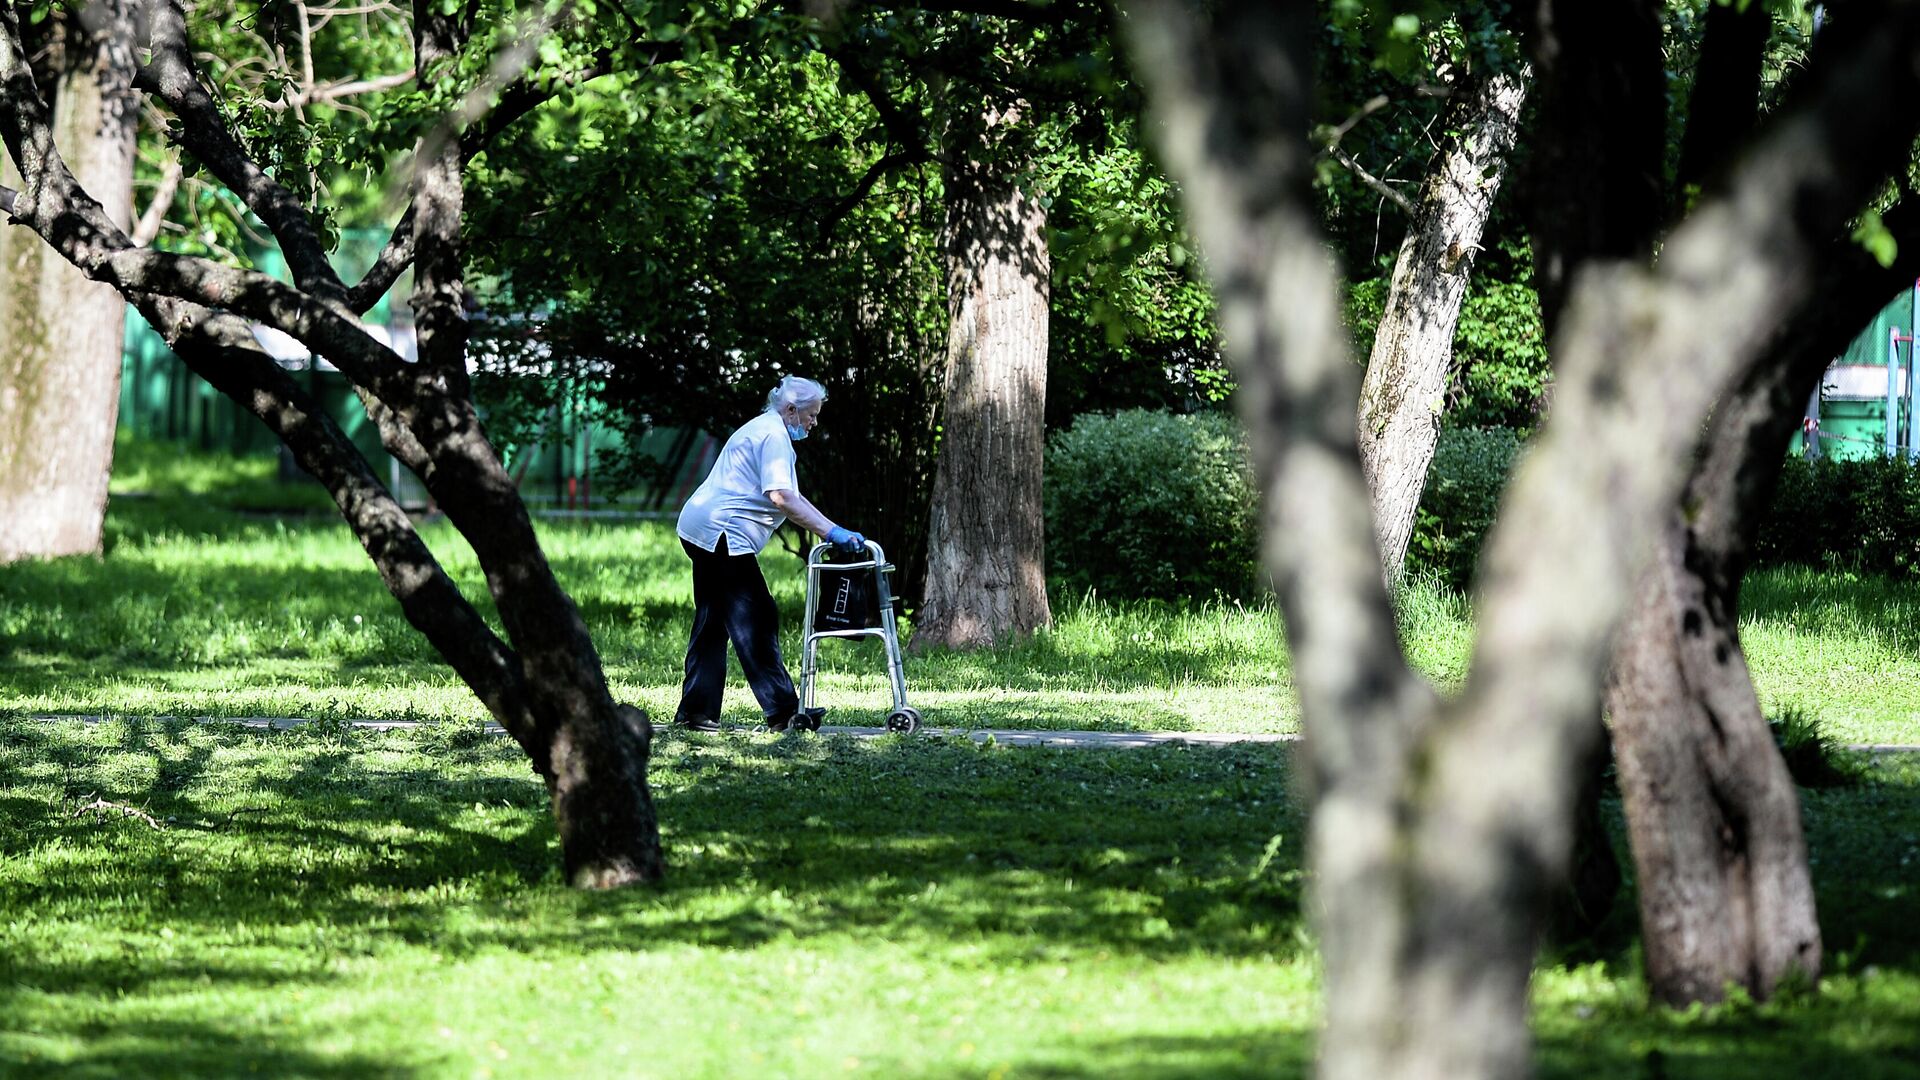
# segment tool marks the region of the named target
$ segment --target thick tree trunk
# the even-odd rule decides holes
[[[395,409],[426,455],[423,480],[439,505],[474,547],[505,628],[525,666],[527,695],[544,737],[543,773],[548,776],[567,878],[575,887],[606,888],[658,880],[664,871],[655,813],[646,781],[652,729],[639,710],[615,704],[584,621],[546,559],[525,506],[482,428],[469,391],[461,248],[462,158],[458,139],[425,139],[414,185],[415,288],[411,299],[420,345],[412,398]],[[462,25],[427,1],[414,4],[418,71],[429,74],[454,62],[465,37]]]
[[[1491,74],[1460,90],[1443,127],[1457,132],[1426,182],[1417,213],[1400,248],[1362,386],[1358,419],[1361,459],[1373,500],[1382,564],[1390,581],[1399,577],[1438,436],[1458,319],[1480,238],[1505,174],[1530,78],[1525,69]]]
[[[120,385],[125,305],[115,288],[91,281],[29,231],[0,226],[0,564],[22,558],[100,552]],[[80,181],[94,194],[111,220],[123,228],[130,224],[137,104],[132,89],[134,0],[94,0],[78,13],[64,15],[55,56],[59,70],[53,116],[54,140]],[[11,165],[0,169],[0,185],[20,184]]]
[[[1016,169],[1004,161],[973,162],[962,148],[949,170],[947,238],[950,327],[940,448],[929,523],[926,594],[913,634],[913,647],[974,648],[1049,625],[1041,492],[1048,334],[1049,259],[1044,235],[1046,211],[1015,180]],[[989,137],[1019,120],[1011,111],[987,117]]]
[[[1920,207],[1902,206],[1884,220],[1899,242],[1900,257],[1892,267],[1882,267],[1850,240],[1835,241],[1829,272],[1788,333],[1770,344],[1768,359],[1719,404],[1681,504],[1672,516],[1616,652],[1610,700],[1623,798],[1633,843],[1649,981],[1654,998],[1672,1004],[1720,1000],[1728,984],[1765,999],[1792,970],[1817,978],[1822,948],[1796,792],[1776,749],[1754,690],[1738,637],[1738,600],[1755,530],[1785,461],[1786,450],[1810,389],[1818,385],[1829,358],[1920,265]]]
[[[1895,288],[1899,280],[1848,242],[1830,257],[1835,266],[1788,333],[1770,343],[1769,354],[1717,408],[1681,503],[1671,512],[1616,646],[1608,698],[1619,777],[1637,876],[1642,941],[1652,996],[1671,1005],[1719,1001],[1731,985],[1764,1000],[1790,972],[1817,979],[1822,945],[1796,792],[1762,713],[1738,638],[1738,597],[1753,530],[1776,479],[1806,391],[1853,329],[1871,316],[1872,300]],[[1757,120],[1762,63],[1771,17],[1764,5],[1711,7],[1687,122],[1677,193],[1682,208],[1724,177]]]
[[[1677,512],[1668,522],[1615,651],[1610,695],[1616,760],[1632,845],[1648,978],[1654,998],[1670,1004],[1719,1001],[1730,984],[1763,999],[1791,972],[1817,977],[1821,943],[1795,789],[1761,712],[1739,644],[1734,612],[1701,573],[1699,539]]]
[[[1527,989],[1545,900],[1567,869],[1579,764],[1594,743],[1604,661],[1656,532],[1687,476],[1682,452],[1733,375],[1752,362],[1817,279],[1830,252],[1819,246],[1897,163],[1919,119],[1876,104],[1920,87],[1909,51],[1920,36],[1920,12],[1901,4],[1874,8],[1873,35],[1832,66],[1810,107],[1785,113],[1721,198],[1707,199],[1668,240],[1656,265],[1587,266],[1578,276],[1556,345],[1560,379],[1554,414],[1511,487],[1488,547],[1473,664],[1460,697],[1440,708],[1398,650],[1350,422],[1359,389],[1341,349],[1333,276],[1306,210],[1304,143],[1314,5],[1256,0],[1136,0],[1127,10],[1134,49],[1160,119],[1159,136],[1219,294],[1222,342],[1235,367],[1267,515],[1265,548],[1291,643],[1314,793],[1310,852],[1328,995],[1319,1069],[1328,1077],[1518,1077],[1528,1075]]]

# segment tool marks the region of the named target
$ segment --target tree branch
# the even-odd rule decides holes
[[[414,249],[414,210],[410,205],[366,275],[348,291],[347,306],[356,313],[363,314],[377,304],[412,261]]]
[[[910,148],[889,154],[875,161],[865,172],[850,193],[831,204],[822,214],[819,223],[821,240],[824,245],[840,222],[867,197],[880,179],[894,170],[931,160],[924,148]]]
[[[413,395],[399,356],[364,332],[357,320],[267,275],[208,260],[136,247],[74,179],[54,146],[44,103],[24,71],[24,58],[8,12],[0,11],[0,75],[6,82],[0,97],[0,135],[29,187],[24,200],[19,193],[7,200],[9,217],[30,228],[87,277],[113,285],[125,293],[153,293],[235,311],[295,337],[334,361],[344,372],[388,401],[409,401]]]
[[[1325,149],[1325,153],[1350,171],[1366,186],[1394,204],[1411,221],[1416,215],[1416,207],[1405,195],[1393,188],[1388,183],[1369,172],[1347,153],[1330,142]]]
[[[115,285],[125,293],[155,293],[238,312],[289,334],[333,360],[348,376],[396,405],[413,400],[412,382],[402,377],[404,364],[391,350],[366,334],[353,314],[263,274],[197,258],[163,253],[136,247],[71,175],[53,140],[49,111],[33,80],[20,40],[13,7],[0,5],[0,137],[28,187],[9,201],[8,214],[18,223],[25,224],[86,276]]]
[[[1589,260],[1648,257],[1666,205],[1662,186],[1668,87],[1663,60],[1659,2],[1634,0],[1600,6],[1584,0],[1543,0],[1517,6],[1521,17],[1532,21],[1527,38],[1538,81],[1532,139],[1526,199],[1543,323],[1551,340],[1577,271]]]
[[[435,372],[464,399],[468,379],[465,362],[469,328],[465,319],[461,227],[464,194],[459,136],[481,113],[497,87],[518,79],[551,22],[541,21],[497,59],[479,83],[467,92],[453,112],[421,138],[416,152],[411,209],[415,258],[414,288],[411,299],[421,365]],[[463,23],[440,13],[436,0],[414,0],[416,68],[430,75],[453,61],[468,39]]]
[[[213,99],[198,80],[192,64],[183,13],[177,0],[157,0],[151,5],[152,59],[136,73],[135,85],[159,97],[182,120],[181,143],[246,202],[275,235],[298,286],[328,304],[344,304],[346,289],[333,269],[308,214],[290,192],[258,166],[229,131]]]
[[[867,98],[875,110],[893,143],[902,148],[925,147],[927,140],[919,117],[911,115],[896,102],[888,89],[881,81],[877,72],[866,64],[863,55],[844,41],[821,50],[840,67]]]
[[[460,133],[460,150],[463,162],[469,161],[489,146],[509,126],[556,95],[562,89],[578,87],[616,70],[614,49],[599,50],[591,64],[542,88],[523,76],[515,79],[502,90],[499,102],[478,123]],[[414,210],[410,205],[366,276],[348,292],[348,306],[358,313],[368,311],[392,286],[414,259]],[[677,43],[637,42],[629,48],[652,49],[648,67],[682,58],[684,49]]]
[[[325,487],[408,619],[473,690],[494,717],[526,748],[536,767],[544,770],[550,755],[536,751],[540,740],[519,656],[500,639],[439,565],[404,512],[329,414],[262,350],[242,321],[181,300],[137,293],[133,299],[149,322],[192,370],[265,423],[293,453],[296,461]]]
[[[163,161],[160,180],[144,211],[135,225],[131,238],[135,245],[143,247],[150,245],[158,235],[172,206],[184,173],[183,164],[177,154],[166,154]]]
[[[345,81],[315,86],[291,97],[261,103],[270,111],[279,112],[291,108],[337,101],[350,97],[382,92],[404,86],[415,78],[416,72],[411,70],[370,79]]]
[[[138,808],[126,804],[113,802],[95,797],[89,802],[79,807],[70,817],[77,818],[88,813],[97,813],[103,816],[114,812],[125,818],[137,818],[157,831],[164,831],[164,826],[150,814]]]
[[[1676,200],[1684,211],[1690,188],[1702,187],[1731,165],[1735,153],[1750,137],[1759,115],[1761,82],[1772,13],[1767,4],[1711,4],[1705,14],[1705,28],[1687,114],[1676,181]]]

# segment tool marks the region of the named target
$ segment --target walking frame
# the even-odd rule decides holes
[[[886,562],[882,546],[871,540],[866,541],[867,559],[848,562],[827,562],[833,546],[818,542],[808,553],[800,700],[802,709],[814,708],[818,643],[823,638],[881,637],[885,647],[893,702],[885,726],[891,732],[912,733],[920,726],[921,712],[908,705],[902,656],[888,574],[895,568]],[[865,610],[853,611],[852,572],[871,571],[873,585],[869,595],[877,601],[878,620]],[[835,595],[822,604],[822,584],[827,571],[834,571]],[[845,629],[820,629],[822,615],[850,624]]]

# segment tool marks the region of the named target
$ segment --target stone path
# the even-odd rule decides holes
[[[970,738],[976,742],[992,741],[998,745],[1133,749],[1181,743],[1200,745],[1296,742],[1301,737],[1294,734],[1179,732],[1128,732],[939,728],[925,727],[917,734],[938,738]],[[223,723],[254,729],[288,730],[313,722],[305,718],[277,717],[159,717],[145,717],[156,722],[185,719],[200,723]],[[883,727],[824,725],[818,734],[873,738],[891,734]],[[353,728],[380,731],[421,727],[418,721],[351,720]],[[41,721],[79,720],[91,724],[117,718],[99,714],[36,714],[29,718]],[[661,724],[655,731],[670,738],[705,737],[681,732]],[[760,729],[739,726],[726,729],[721,735],[751,733]],[[488,734],[505,735],[504,729],[490,721],[483,726]]]

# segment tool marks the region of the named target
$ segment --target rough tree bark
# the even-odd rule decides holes
[[[1503,180],[1531,75],[1524,69],[1487,73],[1457,91],[1442,128],[1456,132],[1425,183],[1416,214],[1401,245],[1361,389],[1358,423],[1362,465],[1373,499],[1381,562],[1389,580],[1398,580],[1438,436],[1459,314],[1482,233]]]
[[[1554,413],[1512,486],[1486,555],[1475,656],[1461,695],[1442,705],[1401,655],[1378,562],[1351,420],[1359,387],[1343,351],[1333,276],[1307,206],[1306,118],[1314,5],[1298,2],[1140,0],[1128,5],[1130,38],[1159,121],[1157,133],[1218,291],[1223,345],[1237,372],[1266,511],[1265,554],[1284,613],[1314,786],[1309,860],[1328,991],[1320,1071],[1332,1077],[1508,1077],[1528,1074],[1527,987],[1545,895],[1565,870],[1580,762],[1593,741],[1605,658],[1658,524],[1685,479],[1684,448],[1736,368],[1762,349],[1820,274],[1828,237],[1899,159],[1919,119],[1874,104],[1920,86],[1914,62],[1920,15],[1912,3],[1871,5],[1876,34],[1829,67],[1804,109],[1784,115],[1720,197],[1705,199],[1665,244],[1658,264],[1588,265],[1574,281],[1556,345],[1559,381]]]
[[[926,594],[912,639],[913,647],[983,647],[1049,624],[1041,495],[1048,333],[1049,258],[1044,235],[1046,214],[1037,200],[1017,184],[1017,167],[1003,159],[1008,129],[1021,121],[1015,109],[987,113],[980,142],[967,139],[951,154],[947,175],[948,214],[945,239],[950,317],[941,441],[929,522]]]
[[[1738,630],[1739,589],[1750,562],[1751,545],[1810,390],[1817,386],[1829,359],[1920,266],[1920,208],[1901,206],[1885,216],[1902,252],[1892,267],[1881,267],[1848,238],[1836,239],[1829,272],[1786,332],[1768,346],[1768,356],[1719,403],[1679,505],[1671,514],[1616,652],[1609,695],[1622,791],[1635,861],[1647,972],[1652,996],[1669,1004],[1719,1001],[1730,984],[1765,999],[1792,973],[1817,978],[1822,949],[1797,793],[1772,739],[1741,648]]]
[[[0,7],[0,135],[24,182],[8,212],[89,277],[112,284],[136,303],[189,364],[267,423],[330,492],[411,623],[429,639],[527,753],[549,788],[569,882],[596,889],[659,879],[663,870],[657,824],[645,777],[652,732],[640,710],[613,702],[583,620],[549,568],[512,482],[483,435],[466,385],[463,326],[458,323],[460,140],[425,139],[411,209],[372,279],[350,291],[332,270],[306,210],[234,141],[192,67],[181,9],[163,2],[152,10],[152,59],[135,80],[180,118],[183,145],[274,231],[293,273],[293,284],[203,260],[139,249],[73,178],[52,142],[48,113],[26,64],[12,6]],[[270,324],[330,358],[362,393],[388,410],[382,438],[416,471],[476,552],[508,638],[501,642],[447,578],[361,457],[255,346],[236,315]],[[360,328],[358,313],[377,299],[409,256],[417,264],[416,319],[423,331],[420,363],[408,364]],[[461,26],[425,3],[414,13],[421,70],[443,63],[464,45]],[[502,95],[524,112],[540,100],[516,84]]]
[[[27,230],[0,227],[0,564],[23,558],[100,552],[120,384],[125,304],[113,287],[89,281]],[[51,123],[54,140],[80,180],[100,202],[104,213],[121,229],[130,225],[137,108],[133,87],[135,0],[95,0],[75,10],[56,11],[50,64],[57,70]],[[21,183],[11,168],[0,167],[0,184]]]
[[[1789,975],[1818,978],[1822,947],[1797,793],[1773,741],[1739,643],[1736,612],[1751,532],[1780,468],[1806,389],[1852,329],[1872,317],[1871,301],[1898,286],[1871,287],[1880,269],[1849,241],[1828,259],[1848,272],[1824,275],[1816,298],[1716,408],[1680,502],[1668,513],[1634,604],[1616,643],[1607,697],[1618,775],[1635,865],[1642,940],[1652,996],[1669,1004],[1719,1001],[1730,984],[1764,1000]],[[1762,62],[1772,16],[1764,5],[1710,7],[1684,133],[1673,205],[1680,210],[1725,175],[1759,119]]]

